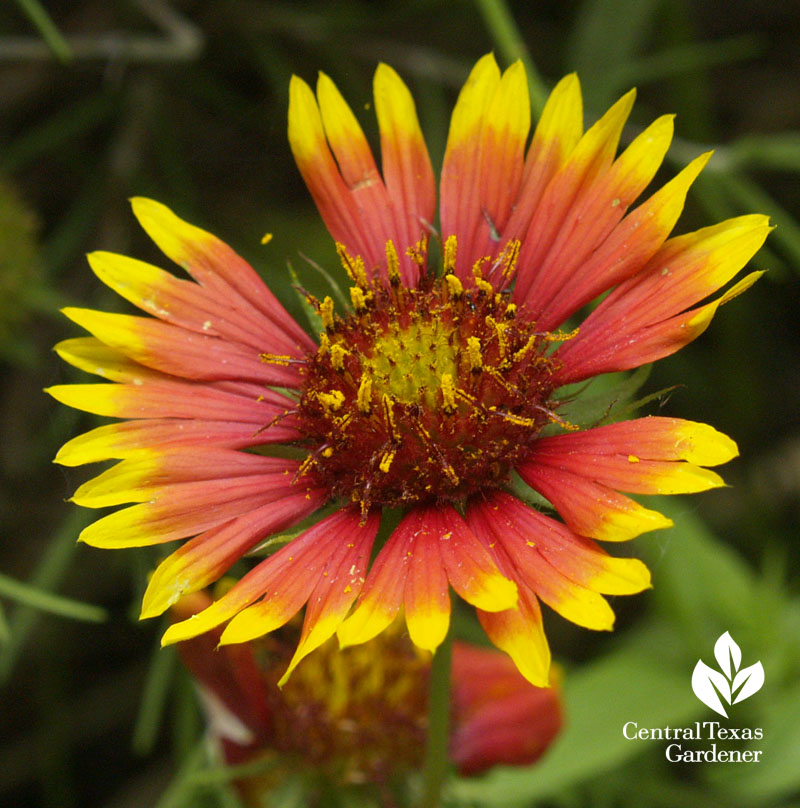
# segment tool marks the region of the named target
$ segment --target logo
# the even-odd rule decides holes
[[[720,670],[708,666],[702,660],[698,660],[692,675],[692,688],[697,698],[717,713],[728,718],[723,700],[730,706],[738,703],[755,694],[764,685],[765,675],[761,661],[741,669],[742,652],[740,648],[727,631],[717,639],[714,648],[714,654]]]

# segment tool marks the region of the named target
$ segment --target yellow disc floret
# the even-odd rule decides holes
[[[480,489],[505,484],[517,459],[527,450],[545,424],[558,419],[551,398],[554,361],[549,358],[551,335],[537,333],[534,324],[517,315],[516,306],[481,273],[483,261],[476,264],[472,286],[447,271],[454,263],[456,243],[453,236],[445,241],[443,280],[426,279],[416,288],[405,288],[390,271],[390,284],[368,280],[363,262],[339,246],[339,255],[354,284],[350,292],[354,313],[336,318],[329,297],[317,305],[325,328],[318,352],[306,362],[306,380],[299,407],[300,422],[310,453],[303,472],[315,475],[330,487],[333,496],[360,503],[365,512],[371,505],[400,505],[423,501],[461,501]],[[517,258],[514,244],[508,246],[497,266],[504,268]],[[390,242],[386,249],[388,270],[398,255]]]

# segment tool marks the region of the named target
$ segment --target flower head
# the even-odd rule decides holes
[[[276,686],[296,643],[299,625],[294,621],[279,631],[245,644],[216,648],[221,632],[219,628],[179,644],[180,656],[193,677],[207,715],[209,733],[227,763],[234,765],[262,759],[269,773],[238,783],[256,805],[258,794],[267,791],[290,771],[312,771],[332,784],[367,783],[384,784],[420,768],[424,757],[431,653],[414,648],[396,620],[388,630],[370,642],[339,652],[332,638],[297,670],[283,689]],[[496,651],[458,642],[453,645],[450,756],[462,774],[475,774],[499,764],[524,765],[536,761],[554,740],[562,724],[559,688],[534,688],[518,672],[508,657]],[[182,599],[172,610],[173,619],[186,618],[210,604],[210,598],[203,591]]]
[[[671,141],[672,118],[660,117],[616,157],[621,132],[634,100],[629,92],[584,133],[579,80],[569,75],[556,86],[528,144],[530,118],[525,72],[518,62],[501,75],[491,55],[477,62],[455,106],[440,181],[441,268],[432,270],[436,185],[410,93],[394,71],[381,64],[374,85],[382,158],[380,172],[357,120],[330,79],[321,74],[316,93],[295,77],[290,88],[289,139],[297,164],[337,245],[339,259],[350,276],[351,309],[336,311],[332,299],[310,300],[322,324],[315,342],[289,316],[248,265],[222,242],[148,199],[133,200],[134,213],[157,245],[192,277],[189,281],[127,257],[97,252],[88,260],[99,277],[152,318],[70,309],[65,313],[94,336],[62,342],[56,349],[66,360],[112,383],[52,387],[55,398],[84,410],[127,420],[94,430],[67,443],[56,458],[65,465],[120,458],[121,462],[79,488],[73,500],[90,507],[135,503],[90,525],[80,538],[98,547],[129,547],[189,538],[154,571],[144,598],[143,617],[153,616],[218,578],[265,538],[310,518],[313,522],[201,613],[168,629],[164,642],[182,641],[226,623],[221,643],[239,643],[267,634],[306,608],[300,643],[286,671],[336,633],[342,647],[362,643],[383,632],[402,610],[412,642],[431,651],[445,638],[450,618],[450,588],[475,607],[487,633],[533,684],[547,684],[550,656],[541,621],[540,601],[580,626],[610,630],[615,616],[603,595],[635,594],[650,585],[649,572],[639,560],[609,556],[596,542],[626,540],[672,522],[625,495],[689,493],[722,485],[721,477],[707,469],[737,455],[735,443],[707,425],[661,416],[599,425],[573,425],[562,415],[565,387],[607,372],[634,368],[675,352],[704,331],[718,307],[758,279],[754,272],[708,303],[703,301],[733,278],[763,243],[770,227],[764,216],[744,216],[669,239],[691,184],[710,156],[703,154],[636,208],[630,208],[653,178]],[[400,520],[370,564],[382,515],[399,510]],[[535,492],[549,502],[556,515],[528,504]],[[601,301],[582,319],[584,306],[603,294]]]

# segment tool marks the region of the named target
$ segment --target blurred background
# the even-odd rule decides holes
[[[678,526],[639,538],[626,550],[646,559],[654,572],[654,591],[615,602],[619,626],[610,636],[575,629],[550,613],[545,617],[555,656],[564,669],[567,731],[540,765],[451,783],[447,799],[455,806],[799,806],[800,797],[800,618],[798,533],[800,480],[798,297],[800,286],[800,4],[791,0],[606,0],[519,2],[460,0],[258,2],[254,0],[13,0],[0,5],[0,475],[0,805],[47,808],[236,805],[222,778],[201,778],[185,764],[203,728],[190,686],[172,650],[157,650],[163,624],[136,622],[143,584],[154,559],[150,551],[109,553],[75,544],[80,528],[96,515],[65,502],[91,471],[56,467],[50,462],[61,443],[100,421],[56,404],[40,391],[46,386],[80,379],[50,351],[54,342],[79,333],[57,310],[67,304],[123,311],[123,303],[93,277],[83,254],[106,248],[167,266],[130,215],[128,196],[151,195],[234,246],[259,270],[291,312],[299,313],[286,261],[313,291],[318,277],[298,253],[334,269],[333,248],[291,159],[286,139],[287,87],[292,72],[312,82],[320,68],[334,79],[375,141],[370,79],[378,61],[391,63],[411,86],[435,166],[440,165],[452,104],[475,59],[493,49],[502,67],[524,55],[537,93],[574,69],[582,79],[588,123],[634,84],[640,92],[624,141],[663,112],[677,112],[677,136],[657,185],[711,145],[717,153],[694,187],[677,231],[687,231],[742,212],[767,212],[777,227],[752,265],[770,271],[750,292],[725,307],[698,342],[654,367],[644,393],[679,385],[645,410],[709,422],[738,440],[742,457],[723,469],[728,489],[657,504]],[[737,708],[730,725],[764,728],[760,765],[668,764],[662,743],[626,741],[620,729],[627,720],[649,728],[716,718],[693,696],[689,682],[697,658],[713,664],[713,641],[727,629],[743,650],[743,665],[762,660],[767,676],[763,690]]]

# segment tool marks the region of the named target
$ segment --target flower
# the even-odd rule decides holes
[[[282,689],[276,684],[293,652],[299,627],[291,624],[270,635],[242,644],[216,649],[222,631],[218,628],[179,644],[180,657],[192,675],[207,716],[209,733],[226,764],[235,765],[262,760],[266,774],[238,782],[241,790],[257,805],[259,794],[269,790],[290,771],[309,770],[335,784],[370,783],[383,784],[422,767],[425,747],[430,653],[414,648],[396,620],[386,632],[365,644],[338,651],[332,638],[301,666]],[[524,765],[537,761],[556,737],[563,723],[559,688],[537,688],[527,683],[506,654],[455,641],[452,663],[450,756],[462,775],[477,774],[499,764]],[[204,591],[183,598],[172,610],[172,618],[185,619],[211,604],[211,598]]]
[[[182,641],[226,623],[221,643],[241,643],[269,633],[306,607],[300,641],[283,681],[302,658],[336,634],[342,647],[362,643],[380,634],[402,610],[413,644],[433,651],[448,633],[451,588],[475,608],[488,636],[533,684],[546,685],[551,657],[542,626],[540,600],[581,627],[610,630],[615,615],[603,595],[633,594],[650,586],[649,572],[639,560],[608,555],[596,541],[623,541],[672,522],[623,494],[675,494],[706,490],[724,484],[711,467],[737,456],[735,442],[705,424],[662,416],[577,428],[558,413],[565,397],[595,375],[634,368],[675,352],[704,331],[719,306],[751,285],[761,273],[750,273],[715,300],[701,302],[733,278],[763,243],[770,227],[765,216],[744,216],[669,239],[690,185],[710,157],[702,154],[639,206],[628,210],[658,170],[672,137],[672,117],[656,119],[615,158],[622,129],[634,101],[631,91],[585,132],[577,76],[567,76],[552,91],[526,152],[530,118],[525,72],[519,62],[501,74],[491,54],[478,61],[459,97],[452,118],[440,183],[441,273],[429,272],[427,254],[436,210],[434,178],[409,91],[391,67],[379,66],[374,84],[382,157],[380,173],[356,119],[330,79],[320,74],[316,96],[300,78],[291,80],[289,144],[350,276],[352,311],[336,313],[332,299],[310,300],[321,322],[318,344],[296,324],[247,264],[219,240],[151,200],[133,199],[133,211],[156,244],[194,279],[185,280],[131,258],[105,253],[89,255],[90,265],[101,279],[152,318],[68,308],[65,314],[94,335],[57,345],[63,359],[112,383],[51,387],[50,394],[73,407],[126,420],[78,436],[63,447],[56,459],[67,466],[113,458],[120,462],[79,488],[73,501],[89,508],[133,504],[90,525],[80,538],[99,548],[150,545],[190,538],[157,566],[144,597],[142,617],[158,616],[182,596],[207,586],[269,535],[317,518],[200,614],[169,628],[163,642]],[[383,512],[389,535],[370,565]],[[528,504],[537,491],[560,517]],[[587,316],[579,317],[587,304],[605,294]],[[302,452],[273,451],[279,443]]]

